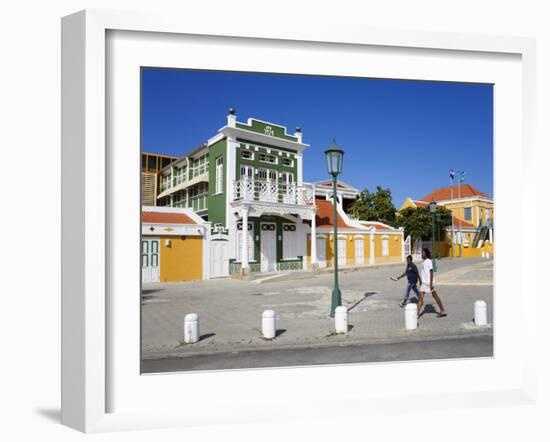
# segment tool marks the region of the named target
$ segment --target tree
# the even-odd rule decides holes
[[[433,222],[432,215],[427,208],[419,208],[407,207],[399,212],[397,223],[398,225],[403,227],[405,236],[409,235],[414,239],[432,240],[432,224]],[[445,208],[438,206],[436,214],[439,214],[440,219],[439,226],[440,231],[435,233],[436,238],[439,238],[442,231],[444,231],[447,226],[451,224],[451,212]]]
[[[350,206],[349,211],[352,217],[366,221],[379,221],[391,225],[395,225],[396,219],[396,209],[392,201],[391,191],[390,189],[377,186],[375,194],[366,189],[364,189],[358,196],[356,200]]]

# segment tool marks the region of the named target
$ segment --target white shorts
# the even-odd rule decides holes
[[[422,284],[420,288],[420,292],[427,293],[432,293],[432,289],[431,289],[429,284]],[[435,284],[433,290],[435,291]]]

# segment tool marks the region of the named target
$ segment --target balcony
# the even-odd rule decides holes
[[[247,177],[243,177],[233,182],[233,201],[259,202],[266,203],[279,203],[289,205],[313,205],[314,199],[313,186],[298,186],[294,183],[288,184],[280,184],[276,181],[268,180],[255,180]]]

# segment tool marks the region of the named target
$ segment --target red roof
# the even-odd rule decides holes
[[[428,202],[416,200],[412,200],[414,204],[418,207],[423,208],[428,208],[429,204]]]
[[[321,228],[326,227],[334,227],[333,206],[331,201],[325,200],[316,200],[316,223],[317,227]],[[340,228],[353,228],[345,223],[339,214],[337,214],[337,226]]]
[[[489,198],[489,196],[485,193],[480,191],[472,185],[468,184],[462,184],[458,186],[451,186],[440,188],[432,192],[419,200],[425,202],[429,202],[432,200],[438,201],[447,200],[451,200],[451,192],[454,199],[458,198],[459,194],[461,198],[469,197],[478,196]],[[414,202],[418,205],[416,201]]]
[[[142,222],[146,223],[161,224],[198,224],[192,218],[187,215],[182,213],[160,212],[142,212]]]
[[[454,226],[457,227],[460,225],[461,227],[470,228],[474,228],[476,227],[472,224],[468,222],[463,220],[459,220],[457,217],[453,217]]]
[[[332,187],[333,185],[332,181],[325,181],[327,182],[323,182],[316,184],[319,186],[321,186]],[[348,188],[348,187],[338,182],[337,183],[337,188],[341,188],[345,189]]]

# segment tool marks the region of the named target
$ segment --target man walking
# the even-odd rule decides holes
[[[404,296],[404,298],[398,306],[403,307],[407,304],[409,297],[410,291],[413,290],[419,299],[420,295],[417,285],[419,277],[419,272],[417,266],[413,262],[412,256],[408,255],[406,259],[407,261],[407,265],[405,270],[403,274],[396,278],[394,277],[390,278],[396,282],[406,276],[408,281]]]
[[[424,303],[424,297],[426,293],[431,293],[440,309],[438,317],[443,317],[447,316],[447,313],[440,298],[435,289],[434,284],[433,265],[431,259],[431,253],[429,249],[423,247],[422,254],[423,263],[420,269],[420,282],[421,286],[420,291],[420,295],[417,306],[417,313],[420,317],[420,311]]]

